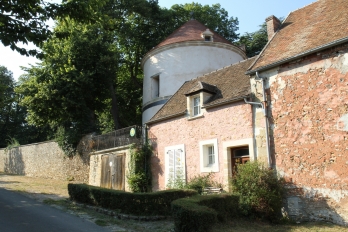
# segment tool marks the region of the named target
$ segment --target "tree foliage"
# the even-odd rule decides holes
[[[204,5],[197,3],[191,2],[193,3],[180,4],[176,4],[171,7],[166,13],[165,9],[162,14],[166,18],[165,22],[168,24],[165,34],[169,35],[175,29],[179,27],[192,18],[197,20],[216,32],[228,40],[232,42],[237,41],[239,34],[235,33],[238,29],[239,22],[237,17],[229,17],[228,13],[220,4]]]
[[[258,31],[250,33],[246,32],[244,35],[240,36],[240,40],[236,43],[240,45],[245,45],[246,49],[246,54],[248,57],[252,57],[259,54],[267,43],[268,42],[267,29],[266,23],[264,23],[258,27],[261,27]]]
[[[259,25],[260,29],[254,32],[248,33],[250,32],[246,32],[244,35],[240,36],[239,40],[235,43],[239,45],[241,45],[239,46],[245,45],[246,49],[246,54],[248,57],[252,57],[258,55],[263,49],[267,43],[268,41],[267,26],[265,21],[262,25]],[[284,18],[279,16],[279,20],[282,22]]]
[[[29,143],[42,141],[47,139],[49,135],[48,131],[46,126],[40,128],[30,125],[26,121],[27,113],[26,108],[20,105],[23,98],[23,96],[19,94],[15,93],[14,88],[18,85],[12,77],[12,72],[8,71],[6,67],[0,65],[0,132],[0,147],[6,147],[12,141],[17,141],[21,144],[25,144]]]
[[[0,40],[4,46],[10,46],[11,49],[17,51],[22,55],[40,55],[37,49],[28,50],[17,44],[21,43],[26,44],[30,42],[39,47],[53,34],[47,22],[48,20],[52,19],[63,18],[68,16],[77,20],[85,22],[94,22],[98,21],[98,9],[104,5],[107,0],[63,0],[62,4],[58,4],[42,0],[2,0],[0,3]]]

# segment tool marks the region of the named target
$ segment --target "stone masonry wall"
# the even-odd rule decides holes
[[[259,74],[268,79],[268,100],[271,110],[270,126],[275,161],[274,165],[279,173],[284,176],[290,184],[291,193],[288,197],[288,207],[290,214],[300,219],[321,220],[332,221],[341,224],[346,224],[348,219],[348,157],[348,45],[345,44],[301,59],[297,61],[283,65],[274,70]],[[256,127],[263,127],[256,122]],[[256,88],[256,92],[260,92],[260,88]]]
[[[89,177],[89,154],[77,155],[72,158],[66,157],[55,141],[42,142],[44,143],[31,144],[17,147],[5,152],[5,148],[0,150],[0,172],[12,174],[24,175],[32,177],[36,177],[61,180],[71,180],[88,183]]]
[[[185,144],[186,162],[186,179],[189,180],[196,175],[205,174],[200,172],[200,153],[199,142],[205,140],[218,139],[219,172],[214,173],[215,180],[220,183],[225,183],[227,182],[224,170],[228,168],[226,162],[222,157],[223,151],[223,142],[252,138],[252,123],[251,106],[242,102],[231,104],[210,109],[205,112],[203,117],[191,120],[189,120],[185,117],[176,118],[149,125],[149,131],[153,136],[157,138],[157,146],[155,151],[155,155],[152,159],[153,185],[154,190],[165,189],[165,147],[181,144]]]

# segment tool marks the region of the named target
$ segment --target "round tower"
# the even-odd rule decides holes
[[[143,90],[143,109],[142,120],[143,124],[149,121],[173,94],[181,87],[184,82],[213,71],[238,62],[247,58],[244,51],[196,20],[190,20],[175,31],[163,41],[151,50],[143,57],[141,65],[144,71]]]

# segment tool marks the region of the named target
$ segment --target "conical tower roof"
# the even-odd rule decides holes
[[[176,30],[163,41],[154,48],[154,49],[170,44],[189,41],[204,41],[204,39],[201,34],[207,30],[205,29],[209,29],[213,34],[213,42],[219,42],[223,43],[232,44],[232,43],[204,25],[198,21],[193,19],[191,19],[179,28]]]

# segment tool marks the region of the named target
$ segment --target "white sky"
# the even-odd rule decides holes
[[[228,11],[230,17],[238,17],[239,23],[239,29],[238,33],[243,34],[246,32],[253,32],[259,29],[258,25],[261,25],[268,16],[273,15],[280,17],[285,17],[292,11],[296,10],[316,1],[317,0],[261,0],[263,1],[255,0],[198,0],[194,1],[184,0],[159,0],[159,6],[169,8],[175,4],[182,4],[194,2],[197,2],[203,5],[211,5],[216,3],[220,3],[221,7]],[[20,66],[28,67],[30,63],[34,65],[38,60],[32,57],[21,56],[19,53],[12,51],[9,47],[5,47],[0,43],[0,65],[7,67],[7,69],[13,72],[13,77],[16,79],[24,73],[20,68]],[[60,0],[49,0],[53,2],[60,2]]]

